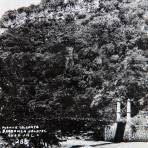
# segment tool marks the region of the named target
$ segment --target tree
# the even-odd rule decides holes
[[[46,18],[42,21],[37,20],[33,22],[34,19],[29,18],[29,15],[26,23],[16,28],[12,28],[0,37],[0,60],[1,64],[0,77],[0,82],[3,92],[2,101],[3,99],[7,107],[12,105],[14,107],[9,110],[9,114],[17,115],[17,112],[24,106],[22,113],[26,110],[26,114],[23,119],[27,118],[31,109],[31,117],[42,117],[49,118],[47,114],[70,114],[72,115],[77,114],[84,116],[96,115],[101,118],[109,118],[109,113],[104,114],[104,110],[114,113],[115,109],[111,104],[119,97],[134,99],[135,103],[145,95],[147,91],[147,57],[145,56],[145,52],[147,45],[147,38],[143,39],[143,35],[140,26],[146,25],[143,16],[145,12],[144,0],[136,2],[132,1],[127,3],[128,2],[113,0],[102,0],[97,8],[96,6],[92,7],[94,2],[85,2],[84,12],[84,16],[80,17],[81,13],[75,11],[75,7],[72,8],[69,13],[63,12],[63,19],[56,19],[59,11],[53,10],[54,15],[53,19]],[[43,5],[37,6],[27,10],[31,13],[36,10],[43,10],[44,14],[49,8],[48,2]],[[68,48],[72,48],[71,57],[69,58]],[[75,3],[75,6],[79,6],[82,3]],[[89,6],[90,12],[86,11]],[[137,89],[136,93],[132,92]],[[40,14],[37,11],[37,16]]]

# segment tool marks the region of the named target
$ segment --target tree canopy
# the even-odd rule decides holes
[[[64,19],[58,19],[54,15],[52,19],[34,20],[30,16],[34,13],[36,16],[48,10],[47,18],[52,13],[48,2],[42,5],[30,7],[28,18],[25,23],[16,27],[9,28],[4,34],[0,36],[0,85],[2,89],[1,98],[3,114],[12,120],[12,118],[21,121],[23,115],[25,120],[27,116],[36,117],[47,117],[53,114],[69,114],[73,115],[78,114],[84,116],[96,115],[101,118],[110,118],[108,113],[114,113],[115,109],[114,103],[120,96],[123,100],[123,105],[125,108],[126,99],[132,99],[135,105],[141,98],[145,97],[148,91],[148,73],[147,34],[145,28],[147,24],[146,18],[147,14],[146,0],[125,2],[121,0],[101,0],[98,6],[94,7],[92,1],[86,2],[82,10],[76,11],[76,8],[82,3],[77,3],[71,7],[70,12],[64,11],[63,15]],[[58,6],[52,11],[58,16]],[[32,12],[38,8],[39,13]],[[86,8],[90,8],[88,12]],[[6,14],[3,19],[7,16]],[[17,12],[15,17],[17,17]]]

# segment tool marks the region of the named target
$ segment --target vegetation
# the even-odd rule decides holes
[[[79,12],[75,11],[77,4],[71,7],[70,13],[64,12],[64,19],[46,19],[33,21],[29,16],[31,12],[39,15],[33,11],[38,9],[40,14],[46,10],[51,10],[48,2],[43,5],[35,6],[30,7],[27,20],[24,24],[13,28],[9,28],[7,32],[0,36],[0,83],[2,90],[0,102],[1,106],[2,117],[8,121],[27,124],[33,118],[43,118],[47,119],[53,115],[59,114],[66,115],[92,116],[96,116],[102,119],[108,120],[115,116],[115,105],[113,105],[117,98],[122,97],[123,101],[123,108],[125,108],[126,99],[131,98],[135,106],[139,107],[138,100],[145,97],[148,91],[148,78],[147,74],[148,70],[147,57],[148,59],[147,49],[148,45],[147,40],[146,30],[142,30],[143,26],[147,26],[145,18],[147,9],[146,5],[146,0],[138,1],[125,2],[121,0],[101,0],[98,7],[91,8],[92,2],[86,2],[91,11]],[[16,16],[10,17],[6,15],[2,18],[16,19],[17,11]],[[53,12],[58,15],[58,9],[54,9]]]

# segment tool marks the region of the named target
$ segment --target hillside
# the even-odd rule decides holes
[[[133,100],[133,104],[135,111],[140,107],[138,101],[146,97],[148,90],[148,40],[147,36],[148,14],[147,0],[111,0],[91,0],[63,1],[49,1],[43,2],[39,5],[35,6],[33,5],[29,7],[7,12],[4,14],[0,22],[1,29],[7,29],[0,37],[0,61],[1,65],[0,78],[0,84],[2,89],[1,98],[2,111],[3,117],[7,116],[7,120],[11,120],[15,119],[19,122],[24,122],[28,117],[43,117],[48,118],[49,115],[60,114],[65,114],[85,116],[96,116],[103,119],[115,119],[115,100],[120,97],[123,99],[121,107],[126,108],[126,99],[129,98]],[[24,116],[24,121],[22,119]]]

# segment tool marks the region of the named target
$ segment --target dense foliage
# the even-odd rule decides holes
[[[1,107],[2,115],[9,120],[14,120],[25,122],[31,122],[25,120],[34,117],[43,117],[47,118],[51,115],[60,114],[65,114],[85,116],[97,116],[101,118],[112,118],[111,113],[115,113],[115,100],[120,97],[123,99],[123,107],[125,107],[126,99],[129,98],[133,100],[133,104],[137,105],[139,100],[145,97],[148,91],[148,87],[147,42],[147,37],[146,30],[142,30],[147,24],[145,17],[147,9],[145,0],[141,1],[135,1],[127,2],[115,0],[101,0],[98,8],[91,8],[92,11],[81,12],[77,12],[66,14],[64,19],[37,20],[33,22],[29,17],[24,24],[18,27],[11,28],[4,34],[0,36],[0,84],[2,89],[1,98]],[[39,9],[49,9],[47,3]],[[87,5],[91,5],[90,1]],[[59,12],[56,9],[54,11]]]

